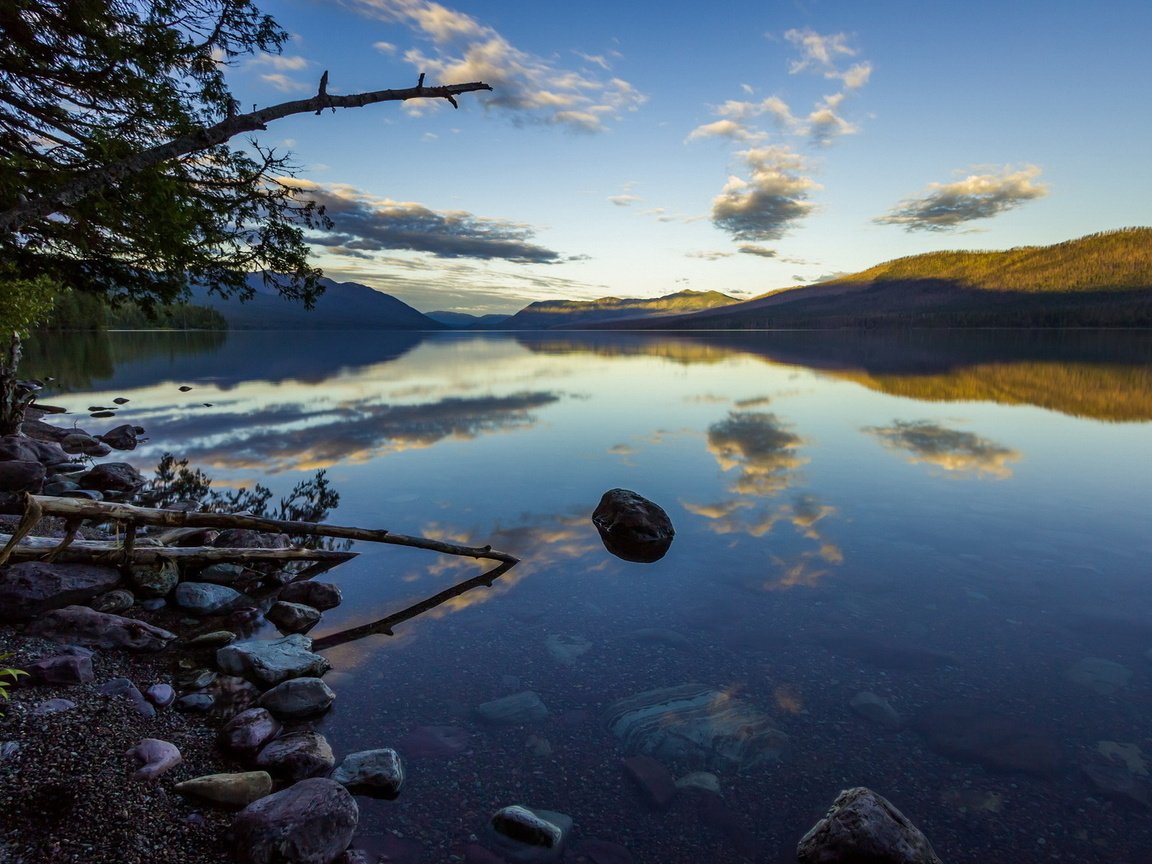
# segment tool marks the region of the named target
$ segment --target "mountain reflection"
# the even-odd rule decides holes
[[[889,450],[909,453],[908,461],[914,464],[924,463],[958,474],[988,475],[1000,479],[1005,479],[1013,475],[1008,463],[1017,461],[1022,457],[1018,451],[1010,449],[970,432],[948,428],[926,421],[897,421],[891,427],[866,427],[863,431],[872,435]]]

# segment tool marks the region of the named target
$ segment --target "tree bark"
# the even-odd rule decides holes
[[[326,72],[317,95],[308,99],[291,101],[228,117],[213,125],[201,127],[189,134],[145,150],[116,163],[95,170],[76,178],[51,194],[27,201],[0,213],[0,232],[15,232],[32,220],[44,218],[57,212],[96,190],[110,186],[125,177],[157,165],[223,143],[241,133],[266,130],[268,123],[292,115],[311,112],[318,115],[326,108],[354,108],[382,102],[429,98],[444,98],[456,107],[454,96],[469,92],[492,90],[491,86],[482,82],[425,87],[422,73],[417,86],[410,88],[381,90],[349,95],[331,95],[326,92]]]

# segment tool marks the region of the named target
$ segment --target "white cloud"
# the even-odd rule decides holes
[[[429,83],[462,83],[482,80],[493,87],[493,92],[478,98],[486,109],[508,111],[518,122],[537,122],[563,126],[575,131],[596,132],[603,130],[608,121],[639,108],[647,99],[622,78],[599,75],[608,68],[607,60],[596,55],[579,55],[599,72],[562,68],[554,60],[518,49],[495,29],[466,14],[427,0],[345,0],[346,4],[370,16],[407,26],[431,42],[431,50],[410,49],[402,56],[420,72],[427,73]],[[439,104],[413,102],[405,106],[412,112],[436,110]]]
[[[1014,171],[1008,166],[978,174],[970,174],[962,179],[951,183],[930,183],[926,195],[901,201],[888,214],[874,219],[875,223],[901,225],[907,230],[948,231],[970,221],[989,218],[1048,194],[1048,187],[1036,181],[1042,171],[1038,166],[1028,165]]]
[[[308,91],[313,89],[313,85],[291,78],[281,73],[269,73],[260,76],[260,78],[282,92],[301,92]]]
[[[643,200],[638,196],[627,193],[615,195],[609,196],[607,200],[617,206],[626,207]]]
[[[762,140],[767,134],[749,128],[745,125],[729,119],[721,119],[695,128],[689,134],[686,141],[691,141],[709,138],[725,138],[737,141],[755,141]]]

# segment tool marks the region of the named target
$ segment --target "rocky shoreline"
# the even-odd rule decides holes
[[[316,723],[338,697],[322,679],[330,665],[305,634],[342,599],[337,585],[312,579],[294,581],[298,572],[277,562],[194,562],[180,566],[163,558],[146,565],[25,560],[0,566],[0,654],[11,654],[2,664],[29,671],[0,706],[0,861],[13,864],[135,862],[278,864],[359,864],[393,860],[356,849],[357,795],[396,798],[405,782],[402,755],[388,746],[344,755],[340,763]],[[0,495],[7,495],[10,513],[26,493],[129,502],[145,482],[128,463],[89,464],[116,449],[132,449],[144,430],[126,425],[94,437],[77,429],[60,430],[35,417],[20,436],[0,437]],[[927,840],[888,802],[865,788],[844,792],[796,850],[800,862],[868,860],[898,864],[939,864]],[[632,858],[621,849],[570,849],[571,817],[512,803],[493,813],[482,836],[472,838],[462,859],[467,864],[558,861],[624,864]],[[137,544],[191,544],[226,549],[284,549],[288,536],[230,528],[133,535]],[[647,729],[656,710],[693,716],[714,699],[694,691],[618,706],[619,725]],[[632,754],[621,767],[657,804],[678,786],[658,758]],[[769,727],[758,732],[755,749],[769,759],[787,737]],[[33,525],[31,534],[60,538],[76,527],[50,516]],[[258,623],[267,620],[281,632],[280,638],[250,639]],[[1,528],[20,534],[19,516],[7,516]],[[733,704],[731,724],[749,723]]]

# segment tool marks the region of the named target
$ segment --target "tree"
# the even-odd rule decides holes
[[[311,305],[320,292],[320,271],[309,263],[305,230],[328,224],[322,209],[280,180],[296,170],[285,156],[250,139],[246,149],[232,147],[232,138],[265,129],[270,122],[295,114],[410,99],[443,98],[455,105],[455,95],[492,88],[481,82],[425,87],[422,74],[416,87],[348,95],[328,94],[326,71],[314,97],[241,113],[224,74],[236,57],[259,52],[278,53],[289,35],[249,0],[3,0],[0,4],[0,262],[0,292],[19,306],[33,285],[55,284],[115,300],[128,298],[148,305],[176,301],[195,282],[222,296],[249,296],[245,275],[256,270],[285,296]]]

